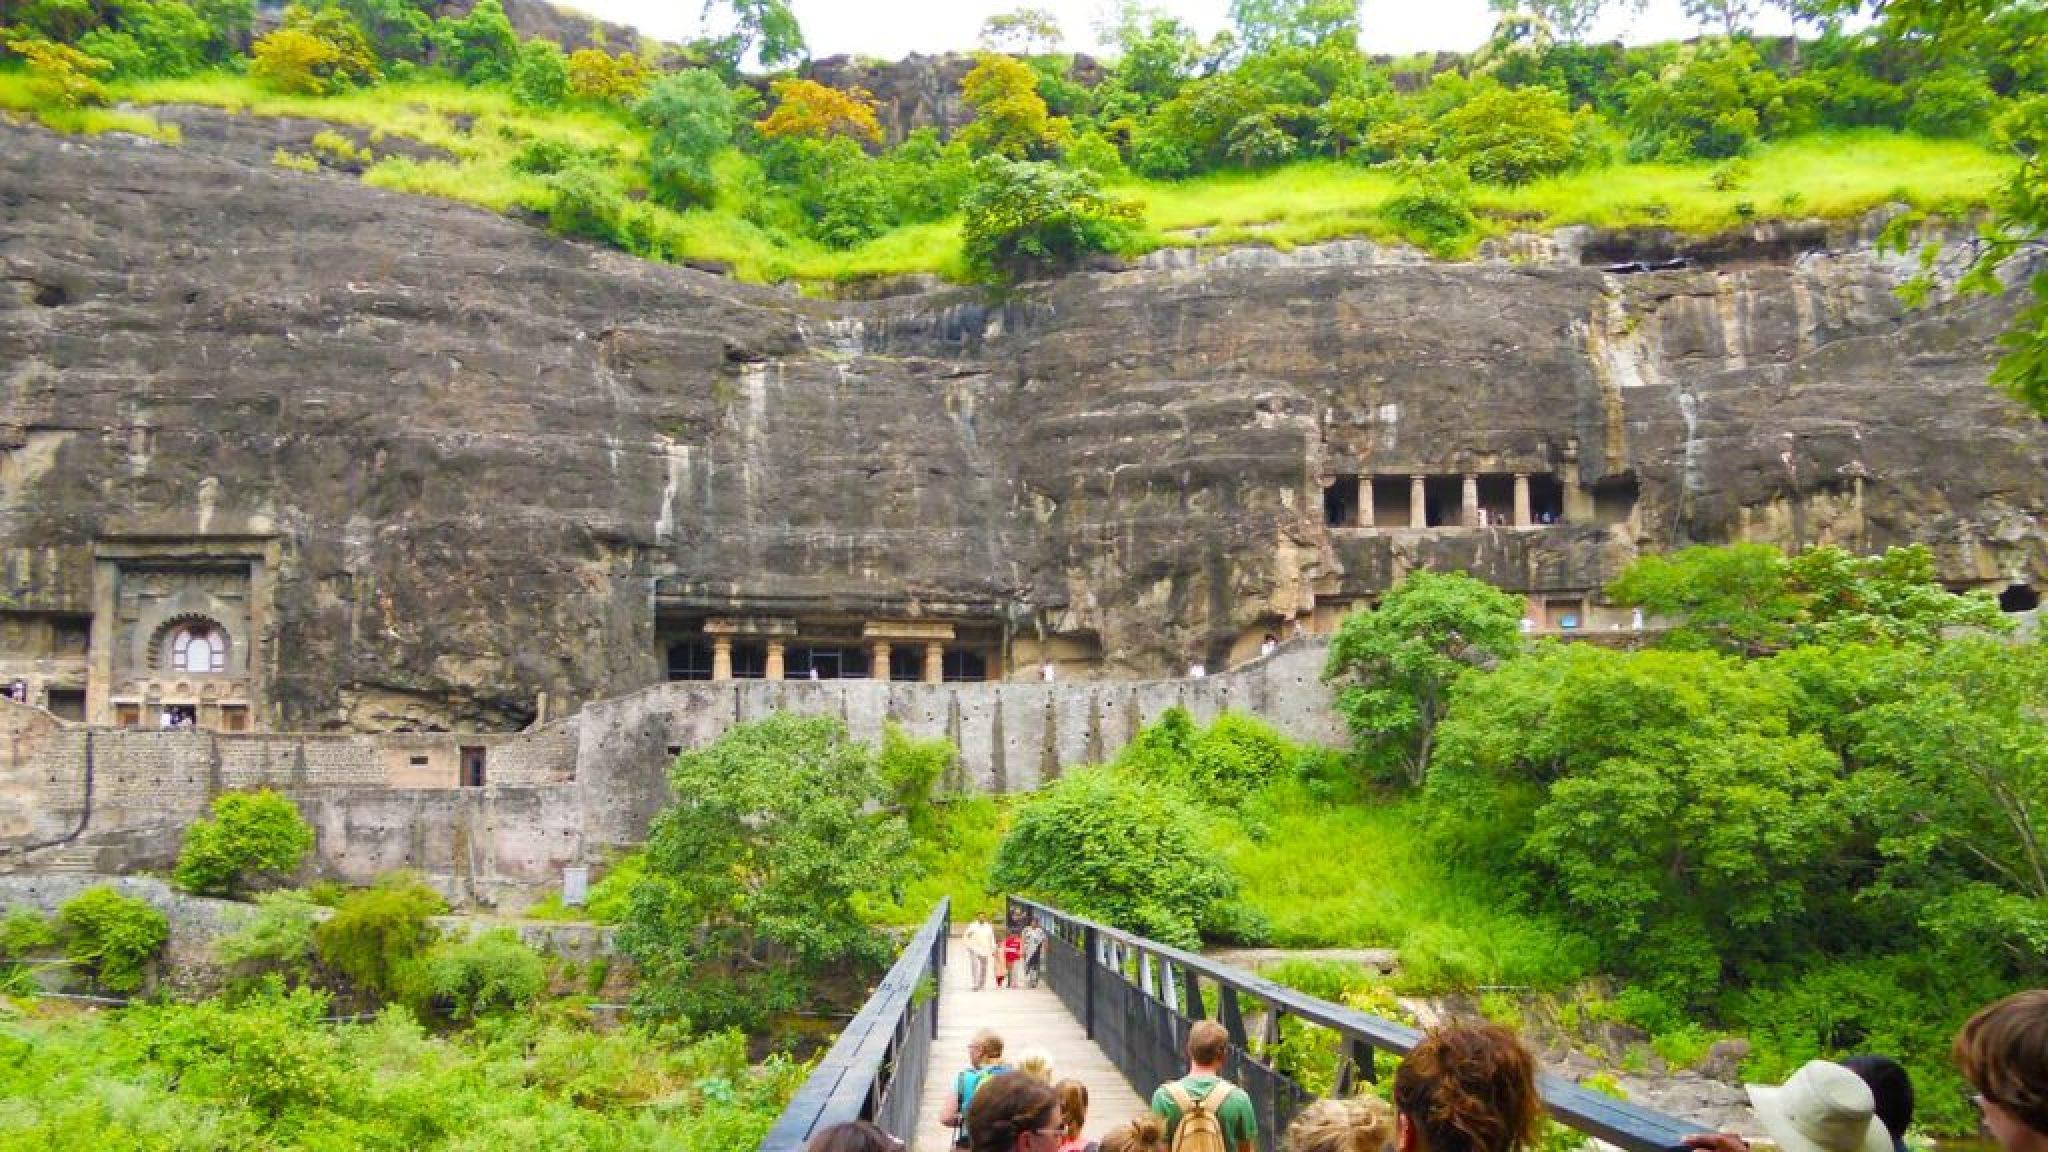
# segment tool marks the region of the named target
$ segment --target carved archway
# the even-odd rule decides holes
[[[151,641],[149,652],[149,666],[156,671],[205,675],[220,674],[227,671],[231,642],[227,629],[216,620],[200,614],[183,614],[165,621],[157,630]]]

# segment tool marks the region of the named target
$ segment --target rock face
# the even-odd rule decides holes
[[[269,167],[248,144],[195,132],[184,148],[0,125],[0,573],[14,613],[91,620],[94,641],[123,634],[95,608],[119,564],[193,564],[223,547],[257,575],[218,594],[249,599],[259,728],[515,728],[534,718],[540,694],[569,705],[660,681],[663,611],[826,612],[980,621],[1001,631],[1004,667],[1036,673],[1030,644],[1069,643],[1102,675],[1163,674],[1200,660],[1219,668],[1262,634],[1372,596],[1415,566],[1456,567],[1577,609],[1637,551],[1740,538],[1872,548],[1925,541],[1955,585],[2027,584],[2048,573],[2039,422],[1984,387],[2008,303],[1973,299],[1905,313],[1890,291],[1904,271],[1844,230],[1793,247],[1723,245],[1709,266],[1623,277],[1564,262],[1424,264],[1308,254],[1074,276],[993,301],[966,290],[834,305],[572,244],[480,211]],[[1432,517],[1476,474],[1484,506],[1514,474],[1530,475],[1560,524],[1395,531],[1387,511],[1411,474],[1424,476]],[[1359,479],[1379,497],[1379,529],[1352,527],[1339,492]]]

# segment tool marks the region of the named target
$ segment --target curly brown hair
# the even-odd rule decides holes
[[[1399,1066],[1394,1083],[1394,1106],[1416,1129],[1425,1152],[1507,1152],[1534,1147],[1539,1137],[1543,1103],[1535,1085],[1536,1060],[1513,1032],[1492,1023],[1433,1028]]]
[[[2048,989],[2038,989],[2009,996],[1978,1011],[1965,1023],[1955,1038],[1952,1055],[1962,1075],[1985,1099],[1995,1102],[2036,1132],[2048,1134]]]
[[[1013,1152],[1022,1133],[1056,1127],[1058,1114],[1057,1099],[1051,1086],[1031,1076],[1016,1072],[1005,1072],[982,1083],[975,1089],[965,1118],[972,1152]]]
[[[1317,1100],[1297,1114],[1286,1130],[1283,1145],[1287,1152],[1382,1152],[1396,1139],[1392,1108],[1378,1097],[1362,1097]]]

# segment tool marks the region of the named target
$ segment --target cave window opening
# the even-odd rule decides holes
[[[1998,600],[2001,611],[2008,613],[2019,613],[2035,611],[2039,606],[2040,600],[2038,592],[2029,585],[2021,583],[2015,583],[2005,588],[1999,595]]]
[[[482,788],[486,781],[486,749],[479,746],[462,746],[460,750],[460,785],[465,788]]]
[[[1428,527],[1434,528],[1459,526],[1462,522],[1463,480],[1461,476],[1434,476],[1425,478],[1424,496],[1425,500],[1425,522]]]
[[[731,674],[734,679],[766,679],[766,654],[765,647],[759,644],[734,642],[731,653],[732,669]]]
[[[1601,480],[1593,486],[1594,513],[1597,523],[1610,526],[1625,523],[1632,516],[1639,494],[1639,485],[1634,475],[1622,475]]]
[[[1324,490],[1324,509],[1326,526],[1336,528],[1351,527],[1357,523],[1360,509],[1360,482],[1357,476],[1341,476],[1335,478]]]
[[[220,672],[224,670],[228,644],[226,634],[218,625],[207,622],[194,622],[181,625],[173,632],[169,642],[169,663],[172,669],[185,672],[204,673]]]
[[[1375,476],[1370,481],[1373,498],[1374,519],[1371,526],[1381,528],[1406,528],[1410,526],[1411,511],[1410,507],[1411,481],[1407,475],[1397,476]]]
[[[1543,525],[1563,523],[1563,486],[1556,476],[1551,474],[1532,474],[1529,479],[1531,519],[1534,524]]]
[[[1478,506],[1485,524],[1496,527],[1512,525],[1514,521],[1514,481],[1512,475],[1482,475],[1477,478]]]
[[[923,680],[924,668],[924,656],[922,647],[896,646],[891,648],[889,659],[889,677],[891,681],[914,682]]]
[[[80,723],[85,721],[85,692],[81,689],[50,689],[47,694],[49,705],[48,710],[59,719]]]
[[[163,708],[161,716],[161,727],[168,729],[176,729],[193,728],[197,726],[198,714],[196,705],[168,705]]]
[[[987,679],[987,661],[980,652],[967,649],[945,649],[942,658],[942,679],[947,683],[970,682],[979,682]]]
[[[869,670],[868,654],[863,648],[823,647],[801,647],[790,649],[787,655],[785,676],[792,679],[813,679],[826,680],[867,678]]]
[[[1551,627],[1559,630],[1570,631],[1581,630],[1584,626],[1584,601],[1573,597],[1572,599],[1554,599],[1545,602],[1545,614]]]
[[[707,681],[713,679],[713,649],[711,644],[701,641],[688,641],[671,645],[668,652],[668,681]]]

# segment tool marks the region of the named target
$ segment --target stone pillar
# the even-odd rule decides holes
[[[1515,527],[1528,527],[1532,520],[1529,478],[1527,473],[1516,473],[1513,477],[1514,488],[1513,523]]]
[[[1422,529],[1427,527],[1425,478],[1422,474],[1411,475],[1410,512],[1410,527],[1414,529]]]
[[[936,642],[931,642],[926,644],[923,681],[929,684],[938,684],[943,682],[943,644]]]
[[[876,640],[870,644],[870,679],[887,682],[890,678],[890,663],[892,648],[891,642],[884,640]]]
[[[765,680],[780,681],[784,679],[784,665],[785,643],[781,638],[770,638],[767,643],[765,666]]]
[[[1479,525],[1479,509],[1477,475],[1466,473],[1463,477],[1462,495],[1461,524],[1465,527],[1475,527]]]
[[[1358,487],[1359,497],[1357,511],[1357,527],[1374,528],[1376,518],[1374,507],[1373,476],[1368,475],[1358,477]]]
[[[712,681],[726,681],[732,679],[732,639],[728,636],[713,636],[713,650]]]

